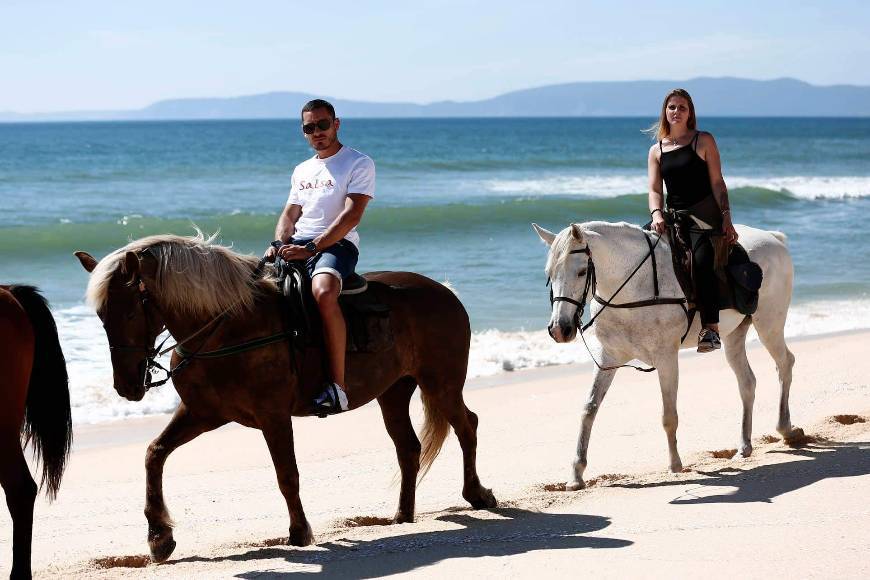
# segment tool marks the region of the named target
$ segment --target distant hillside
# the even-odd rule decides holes
[[[581,82],[547,86],[510,92],[490,99],[464,102],[446,101],[423,104],[396,102],[369,102],[327,97],[335,106],[341,117],[501,117],[656,116],[664,93],[675,87],[684,87],[692,94],[701,116],[822,116],[859,117],[870,116],[870,87],[849,85],[817,86],[793,79],[762,81],[727,78],[699,78],[683,81]],[[35,114],[0,113],[0,121],[117,120],[224,119],[286,118],[295,115],[304,103],[316,95],[292,92],[273,92],[264,94],[227,98],[179,99],[160,101],[142,109],[130,111],[87,111]]]

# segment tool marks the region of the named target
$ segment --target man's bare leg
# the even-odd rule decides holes
[[[330,273],[317,273],[312,280],[312,292],[317,303],[322,318],[325,345],[329,361],[330,379],[346,392],[345,373],[346,324],[337,300],[341,291],[341,280]]]

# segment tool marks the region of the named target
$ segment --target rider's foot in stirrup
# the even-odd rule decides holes
[[[704,353],[713,351],[721,348],[721,341],[717,332],[710,328],[703,328],[699,334],[697,352]]]
[[[314,414],[321,418],[346,411],[349,409],[347,396],[343,387],[333,382],[326,385],[324,390],[313,401]]]

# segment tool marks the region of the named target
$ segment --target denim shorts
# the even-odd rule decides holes
[[[344,239],[333,245],[322,250],[317,254],[306,261],[306,268],[310,277],[313,278],[316,274],[325,273],[331,274],[343,281],[354,272],[358,261],[359,253],[355,245],[349,241]],[[313,240],[307,239],[291,239],[290,244],[303,245]]]

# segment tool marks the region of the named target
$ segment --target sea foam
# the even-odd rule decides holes
[[[74,423],[80,424],[172,412],[180,400],[170,383],[149,392],[141,402],[126,401],[116,394],[112,386],[112,371],[107,341],[99,320],[88,307],[82,305],[58,311],[56,315],[62,343],[68,365]],[[590,361],[589,356],[580,339],[567,344],[557,344],[548,335],[545,328],[546,320],[542,320],[540,329],[516,331],[484,330],[472,334],[468,378],[490,376],[509,371]],[[786,327],[787,337],[810,336],[834,332],[870,328],[870,295],[854,300],[800,302],[792,305]],[[168,355],[160,361],[168,367]],[[749,340],[758,340],[753,330]]]

